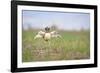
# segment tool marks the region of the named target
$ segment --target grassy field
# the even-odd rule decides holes
[[[23,30],[22,43],[22,61],[25,62],[40,61],[46,61],[61,60],[72,60],[89,59],[90,57],[90,34],[89,36],[90,32],[88,31],[59,31],[61,36],[63,37],[61,38],[53,38],[48,42],[47,42],[42,39],[35,39],[34,41],[34,36],[36,35],[38,31],[30,30]]]

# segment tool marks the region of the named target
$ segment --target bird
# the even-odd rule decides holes
[[[50,28],[49,27],[45,27],[45,31],[39,31],[37,34],[34,38],[35,39],[43,38],[45,41],[49,41],[51,38],[55,38],[60,37],[61,39],[61,35],[59,34],[57,33],[59,32],[53,31],[50,32]]]

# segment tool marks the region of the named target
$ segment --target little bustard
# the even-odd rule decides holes
[[[48,26],[47,28],[46,26],[45,31],[39,31],[38,34],[33,38],[35,39],[42,38],[46,41],[47,41],[54,37],[57,38],[57,37],[61,37],[61,35],[60,35],[55,31],[50,32],[50,28]]]

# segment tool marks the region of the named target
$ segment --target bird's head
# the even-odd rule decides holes
[[[45,27],[45,31],[48,32],[50,31],[50,28],[49,27]]]

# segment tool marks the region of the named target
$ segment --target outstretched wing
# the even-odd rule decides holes
[[[61,35],[57,32],[55,31],[51,31],[53,32],[49,32],[51,33],[51,37],[60,37],[61,39]]]
[[[54,35],[58,33],[55,31],[50,32],[51,35]]]
[[[38,34],[40,35],[44,35],[46,33],[43,31],[39,31]]]
[[[34,38],[35,39],[39,38],[43,38],[43,37],[45,33],[46,32],[41,31],[40,30]]]

